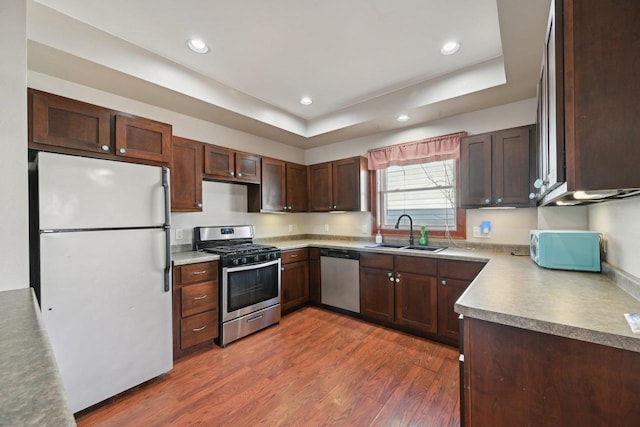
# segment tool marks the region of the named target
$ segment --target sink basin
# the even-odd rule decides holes
[[[421,250],[425,251],[434,252],[434,253],[439,252],[447,248],[448,247],[432,246],[425,246],[411,245],[407,245],[409,246],[404,246],[400,248],[402,249]]]
[[[394,248],[398,249],[403,248],[407,245],[402,244],[384,243],[379,243],[381,244],[377,244],[365,246],[365,247],[372,248]]]

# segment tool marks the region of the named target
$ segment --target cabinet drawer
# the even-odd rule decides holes
[[[439,260],[439,276],[443,277],[466,280],[472,281],[484,267],[485,263],[478,262],[447,260]]]
[[[281,254],[281,263],[284,264],[295,262],[304,261],[308,259],[308,248],[301,248],[303,249],[298,249],[283,251]]]
[[[417,274],[433,276],[437,276],[437,260],[435,259],[423,257],[397,256],[396,255],[395,264],[396,271],[409,272]]]
[[[180,284],[184,285],[186,284],[213,281],[217,281],[217,262],[206,262],[202,263],[192,264],[180,266]]]
[[[218,310],[211,310],[206,312],[189,317],[181,320],[181,348],[185,349],[194,345],[204,342],[208,340],[212,340],[218,336]]]
[[[205,311],[217,308],[218,302],[218,291],[217,282],[207,282],[205,283],[186,286],[181,289],[181,308],[182,316],[185,317],[190,316]]]
[[[393,256],[391,255],[378,254],[362,252],[360,254],[360,267],[368,267],[382,269],[393,270]]]

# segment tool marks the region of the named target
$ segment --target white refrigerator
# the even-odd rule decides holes
[[[172,369],[172,332],[169,229],[170,218],[168,170],[164,168],[40,152],[30,167],[30,182],[32,222],[31,251],[32,263],[32,284],[38,294],[44,322],[73,412],[77,412]]]

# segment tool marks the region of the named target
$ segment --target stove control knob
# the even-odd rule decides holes
[[[246,264],[247,262],[247,258],[244,257],[242,258],[241,259],[242,264]]]
[[[254,261],[256,262],[260,261],[260,257],[259,255],[255,255],[253,258]]]
[[[239,263],[239,259],[233,259],[232,261],[233,265],[238,265]]]
[[[266,255],[266,259],[275,259],[275,254],[273,253],[269,253]]]

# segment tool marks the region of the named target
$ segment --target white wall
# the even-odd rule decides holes
[[[33,71],[28,71],[28,83],[29,87],[116,110],[167,123],[173,124],[173,134],[179,136],[213,144],[298,163],[304,163],[304,151],[298,148],[282,144],[278,142],[205,121],[123,97]]]
[[[0,55],[3,59],[0,69],[0,142],[2,152],[0,159],[0,229],[0,291],[29,287],[28,227],[27,150],[26,55],[26,1],[3,1],[0,16]]]
[[[604,233],[607,241],[607,247],[606,260],[611,264],[635,276],[640,278],[640,197],[625,200],[610,201],[589,207],[588,230]]]

